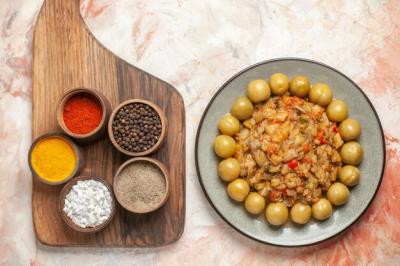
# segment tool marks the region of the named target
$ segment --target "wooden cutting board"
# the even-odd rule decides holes
[[[80,14],[79,0],[46,0],[38,17],[33,44],[33,89],[32,93],[33,107],[32,133],[34,139],[43,133],[59,131],[56,120],[57,103],[64,92],[77,87],[86,87],[99,90],[106,96],[114,107],[122,101],[132,98],[140,98],[153,101],[163,109],[169,121],[167,141],[153,157],[162,161],[169,169],[171,181],[171,191],[169,199],[164,207],[153,213],[144,215],[133,214],[118,207],[116,215],[111,224],[99,233],[88,235],[84,235],[70,230],[63,223],[57,208],[58,196],[62,186],[57,187],[42,184],[33,178],[32,215],[37,238],[42,244],[58,246],[98,246],[121,247],[149,247],[166,245],[179,239],[183,231],[185,216],[185,118],[184,105],[181,95],[169,84],[123,61],[102,46],[88,31]],[[107,179],[110,184],[119,165],[127,159],[114,149],[106,135],[103,139],[85,146],[86,162],[84,172]]]

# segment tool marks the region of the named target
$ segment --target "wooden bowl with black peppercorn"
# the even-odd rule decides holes
[[[82,143],[94,141],[102,137],[107,130],[106,125],[110,115],[111,110],[111,106],[107,98],[99,91],[87,88],[76,88],[65,93],[59,103],[57,113],[57,120],[60,127],[67,135]]]
[[[121,152],[129,156],[135,157],[140,156],[145,156],[153,153],[159,149],[166,138],[168,125],[167,124],[167,119],[161,108],[151,102],[140,99],[132,99],[123,102],[115,108],[110,117],[108,127],[109,138],[114,146]]]

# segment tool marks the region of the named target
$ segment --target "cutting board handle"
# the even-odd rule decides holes
[[[53,14],[55,14],[54,22],[58,24],[63,24],[71,29],[78,26],[81,27],[86,28],[86,24],[85,24],[81,15],[80,8],[80,0],[45,0],[42,6],[42,11],[53,10]]]

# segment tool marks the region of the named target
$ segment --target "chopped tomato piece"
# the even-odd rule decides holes
[[[308,144],[304,144],[302,148],[304,152],[307,152],[311,150],[312,149],[311,145],[307,143]]]
[[[317,135],[317,137],[321,144],[327,144],[328,142],[325,137],[325,135],[324,137],[325,133],[324,131],[320,131]]]
[[[294,169],[298,167],[298,163],[296,159],[294,159],[288,162],[288,166],[290,169]]]
[[[335,123],[332,128],[333,132],[338,133],[338,129]]]
[[[279,196],[280,192],[278,191],[272,190],[274,191],[270,191],[269,195],[270,201],[275,201]]]

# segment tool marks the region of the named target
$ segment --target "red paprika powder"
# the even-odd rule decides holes
[[[86,134],[91,132],[97,128],[101,121],[103,113],[102,107],[99,101],[93,96],[89,94],[77,94],[79,95],[72,96],[66,103],[64,107],[63,114],[63,119],[66,126],[70,131],[76,134]]]

